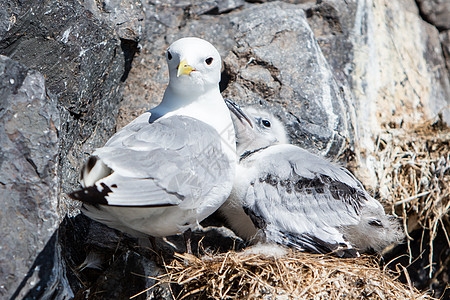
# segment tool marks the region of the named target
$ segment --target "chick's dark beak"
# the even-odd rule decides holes
[[[250,120],[247,116],[241,109],[237,104],[232,101],[228,99],[225,99],[225,102],[228,107],[228,108],[244,125],[244,121],[248,123],[251,128],[253,128],[252,122]]]

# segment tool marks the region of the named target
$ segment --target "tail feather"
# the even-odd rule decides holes
[[[80,178],[82,187],[86,188],[87,187],[93,186],[96,181],[110,175],[113,171],[97,156],[91,155],[88,160],[83,166],[81,170]]]

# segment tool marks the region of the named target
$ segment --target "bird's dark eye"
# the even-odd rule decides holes
[[[210,57],[205,60],[205,61],[207,65],[211,65],[211,64],[213,60],[213,59],[214,58]]]
[[[172,59],[172,55],[169,50],[167,53],[168,60],[171,60]]]
[[[268,128],[272,126],[271,125],[270,121],[266,120],[262,120],[262,124],[266,127]]]

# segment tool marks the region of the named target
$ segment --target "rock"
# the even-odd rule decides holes
[[[30,69],[19,63],[4,56],[0,56],[0,145],[0,200],[2,209],[0,211],[0,250],[1,254],[0,259],[0,298],[8,298],[13,294],[54,232],[58,227],[61,217],[59,213],[58,167],[60,118],[55,96],[46,92],[44,76],[38,72]],[[21,289],[26,290],[33,287],[34,283],[30,281]],[[40,278],[35,276],[34,282]]]
[[[156,282],[153,278],[161,274],[162,270],[151,258],[155,258],[150,251],[145,251],[146,247],[141,247],[136,239],[90,219],[81,214],[73,218],[65,218],[61,231],[59,243],[71,245],[63,251],[69,268],[69,280],[71,288],[74,292],[74,299],[126,299],[153,286]],[[169,299],[170,291],[163,285],[150,290],[136,299]]]
[[[144,22],[144,16],[142,4],[140,1],[132,0],[123,0],[101,1],[87,0],[83,3],[89,11],[93,13],[96,18],[103,21],[116,30],[118,36],[122,39],[138,42],[141,38]]]
[[[361,170],[360,177],[367,186],[376,187],[377,183],[375,172],[377,162],[373,155],[376,147],[375,143],[377,135],[384,129],[393,127],[406,129],[414,127],[418,120],[430,120],[435,118],[439,112],[446,123],[450,125],[450,111],[448,107],[450,99],[449,78],[442,55],[438,32],[435,27],[428,24],[419,17],[413,1],[400,1],[390,2],[385,5],[374,5],[366,6],[365,1],[360,0],[357,4],[351,38],[352,48],[349,62],[352,67],[349,74],[349,78],[354,96],[357,115],[359,150],[361,154]]]
[[[84,4],[94,15],[97,19],[101,20],[109,25],[110,27],[115,29],[121,41],[121,46],[124,56],[124,72],[121,78],[121,81],[125,81],[132,66],[132,62],[136,53],[139,51],[138,47],[138,43],[141,37],[144,23],[144,15],[142,5],[140,1],[132,0],[97,1],[92,0],[87,0]]]
[[[69,275],[66,268],[65,260],[62,255],[62,248],[58,241],[58,230],[52,236],[44,248],[37,256],[33,264],[21,281],[17,289],[10,299],[73,299],[74,293],[70,287],[70,283],[67,275]]]
[[[450,2],[446,0],[416,0],[417,3],[420,9],[421,16],[425,19],[424,20],[434,25],[440,30],[446,30],[450,29]]]
[[[61,266],[62,272],[65,272],[68,284],[63,287],[72,292],[76,300],[81,296],[85,299],[84,294],[97,282],[104,272],[110,269],[110,266],[116,262],[117,258],[121,256],[128,251],[135,248],[138,244],[137,240],[97,222],[93,221],[84,215],[80,214],[74,217],[66,217],[63,221],[58,231],[57,243],[61,249],[61,255],[64,259],[64,265]],[[127,283],[130,277],[136,277],[132,274],[128,274],[120,279]],[[139,278],[145,283],[147,279]],[[127,268],[123,264],[121,268]],[[134,279],[136,284],[136,278],[132,278]],[[123,275],[121,271],[119,274]]]
[[[0,37],[2,37],[13,27],[17,20],[17,16],[21,13],[18,7],[18,4],[14,1],[2,1],[2,5],[0,9]]]
[[[165,300],[174,299],[167,284],[160,284],[155,278],[164,273],[154,262],[132,251],[128,251],[116,258],[112,265],[100,276],[93,286],[77,294],[75,299],[129,299],[133,296],[139,294],[135,299],[151,299]]]
[[[225,13],[230,12],[230,11],[241,7],[245,4],[245,0],[225,0],[219,1],[221,0],[207,1],[200,1],[190,1],[191,3],[187,5],[185,3],[185,8],[189,9],[189,15],[194,16],[198,16],[204,14],[209,14],[213,15]]]
[[[352,33],[352,29],[355,23],[356,15],[357,2],[351,1],[346,3],[342,3],[335,1],[320,1],[320,3],[306,7],[304,7],[307,20],[322,51],[333,71],[334,75],[339,82],[347,83],[352,67],[353,52]]]
[[[226,0],[224,1],[217,1],[217,9],[219,14],[224,13],[230,12],[230,11],[241,7],[244,6],[245,2],[244,0]]]
[[[449,78],[442,56],[437,29],[423,21],[414,2],[409,0],[390,2],[385,5],[370,5],[362,0],[345,3],[337,1],[325,0],[307,9],[306,14],[320,46],[332,68],[338,81],[351,87],[349,92],[345,87],[342,92],[352,94],[354,98],[353,104],[356,109],[356,118],[352,123],[356,130],[355,148],[356,160],[355,165],[359,167],[358,175],[368,187],[376,188],[378,180],[375,173],[376,161],[372,154],[376,147],[375,142],[377,135],[386,128],[395,127],[411,128],[420,120],[430,120],[441,114],[444,121],[450,124],[450,111],[448,107],[450,99]]]
[[[74,295],[66,279],[66,274],[71,278],[71,271],[66,273],[65,259],[66,247],[76,247],[80,245],[60,243],[67,238],[54,231],[65,214],[73,215],[78,212],[73,202],[65,198],[65,194],[78,186],[78,173],[79,167],[96,146],[101,146],[114,131],[118,103],[121,99],[121,84],[125,71],[124,46],[114,29],[117,24],[111,24],[115,19],[99,19],[79,1],[54,1],[48,0],[37,6],[30,2],[0,1],[0,52],[20,62],[23,66],[7,70],[20,74],[11,82],[2,82],[7,88],[0,91],[17,98],[42,93],[30,105],[31,110],[25,106],[15,114],[20,117],[25,114],[28,122],[20,126],[8,119],[8,135],[2,137],[2,145],[10,143],[8,155],[3,157],[1,166],[12,170],[2,172],[2,182],[8,182],[7,186],[1,184],[2,202],[6,191],[13,204],[6,204],[1,214],[15,216],[18,209],[20,218],[14,223],[8,218],[1,218],[3,231],[1,236],[2,254],[2,276],[0,294],[17,297],[38,298],[50,295],[58,299],[70,298]],[[24,104],[16,100],[11,107],[6,96],[2,100],[2,106],[8,104],[8,113],[2,111],[2,118],[10,118],[10,109],[20,109]],[[57,125],[49,108],[58,106],[61,110],[55,114],[62,123]],[[45,134],[60,139],[53,149]],[[48,156],[56,164],[46,167],[43,163]],[[23,82],[27,83],[25,93],[20,89]],[[13,191],[9,181],[16,184],[17,191]],[[46,244],[45,250],[39,253],[53,233],[54,237]],[[18,134],[9,133],[17,126]],[[10,276],[3,281],[3,271]],[[38,70],[42,75],[37,76],[32,69]],[[13,94],[9,91],[12,87],[16,89]],[[44,77],[48,90],[44,89]],[[28,128],[28,134],[21,132]],[[11,173],[14,167],[18,173]]]
[[[306,20],[303,10],[295,5],[279,3],[269,3],[252,7],[230,15],[230,21],[233,25],[235,40],[237,45],[225,59],[225,64],[232,82],[224,93],[226,97],[248,104],[261,104],[271,107],[284,121],[294,142],[304,147],[331,157],[337,157],[348,147],[354,133],[351,124],[353,114],[351,103],[352,99],[343,97],[341,90]]]
[[[108,136],[113,133],[117,111],[117,105],[121,97],[120,79],[124,73],[124,59],[120,46],[120,41],[112,28],[97,18],[77,0],[66,1],[48,0],[36,5],[31,2],[15,2],[3,6],[6,1],[1,1],[0,15],[7,17],[0,27],[8,29],[0,38],[0,53],[18,61],[29,68],[37,70],[45,76],[48,90],[56,96],[63,111],[61,136],[61,165],[59,170],[62,192],[67,193],[77,186],[78,169],[92,149],[103,144]]]
[[[286,0],[282,2],[285,2],[293,4],[297,4],[312,3],[316,2],[316,0]],[[247,0],[247,2],[252,3],[262,3],[269,2],[280,1],[278,0]]]
[[[450,30],[446,30],[448,31],[441,32],[440,35],[440,39],[442,47],[445,60],[446,64],[447,70],[450,71]]]

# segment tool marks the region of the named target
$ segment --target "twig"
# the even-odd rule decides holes
[[[395,206],[403,204],[411,201],[421,197],[429,194],[435,190],[430,190],[432,191],[426,191],[415,195],[402,200],[394,203]]]

